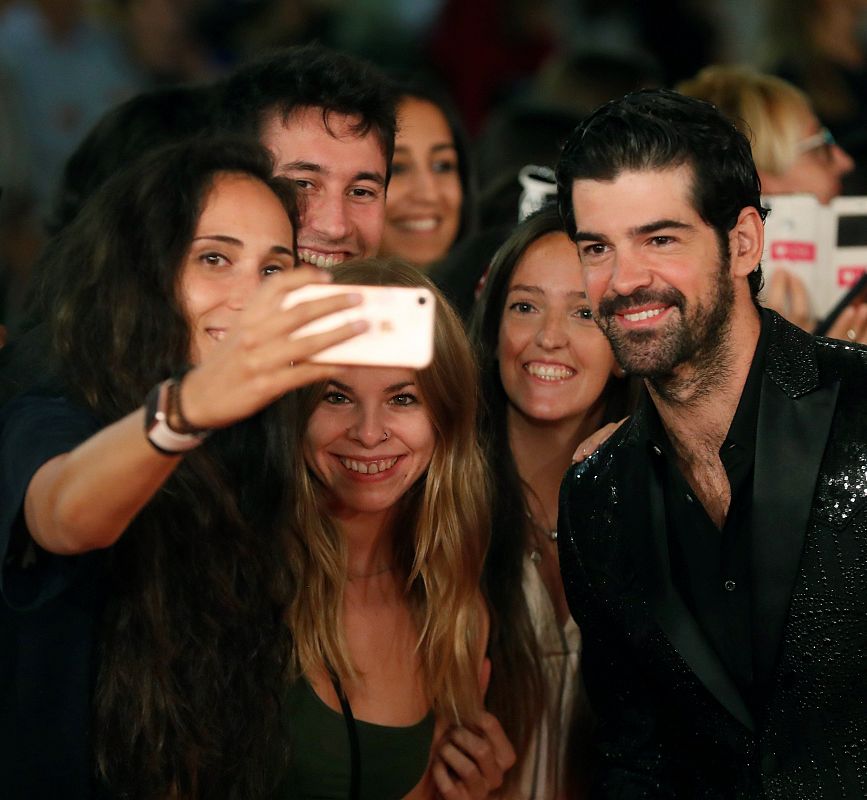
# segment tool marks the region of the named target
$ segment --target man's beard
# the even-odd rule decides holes
[[[649,379],[664,379],[672,374],[676,367],[688,362],[697,374],[711,374],[715,368],[724,366],[728,359],[720,358],[728,332],[734,296],[734,286],[729,270],[728,258],[721,253],[713,293],[707,306],[697,301],[691,311],[683,294],[673,287],[658,291],[641,289],[628,296],[618,296],[601,300],[597,313],[597,321],[610,343],[618,362],[626,373]],[[649,330],[625,330],[617,325],[614,315],[618,310],[638,307],[653,303],[674,306],[677,318],[668,320],[661,328]]]

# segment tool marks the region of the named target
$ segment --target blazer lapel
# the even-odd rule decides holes
[[[766,371],[763,380],[760,403],[755,458],[752,519],[754,670],[756,681],[762,684],[770,678],[775,668],[784,626],[801,557],[818,474],[836,404],[839,382],[818,388],[799,397],[789,396]]]

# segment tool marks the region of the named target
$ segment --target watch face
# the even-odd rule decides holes
[[[169,455],[176,455],[197,447],[203,440],[207,434],[180,433],[172,429],[167,423],[171,380],[166,380],[154,387],[149,394],[146,401],[145,430],[147,439],[159,452]]]

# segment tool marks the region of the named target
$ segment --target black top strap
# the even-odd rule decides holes
[[[344,716],[349,740],[351,762],[349,800],[360,800],[361,794],[361,764],[359,740],[356,723],[351,707],[339,679],[335,673],[330,671],[330,676]]]

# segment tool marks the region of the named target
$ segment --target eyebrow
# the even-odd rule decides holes
[[[216,235],[206,235],[193,238],[192,242],[203,241],[216,241],[237,246],[243,246],[243,241],[231,236],[215,234]],[[294,257],[293,250],[282,245],[273,245],[268,252],[288,255]]]
[[[694,226],[688,223],[676,220],[668,219],[661,219],[630,228],[627,232],[629,237],[651,234],[666,229],[693,230]],[[594,241],[607,242],[608,238],[604,235],[599,233],[578,230],[574,238],[574,242],[587,241]]]
[[[457,149],[455,144],[450,142],[443,142],[431,146],[430,150],[435,152],[445,150],[452,150],[456,151]],[[406,152],[410,150],[409,145],[395,145],[395,152]]]
[[[409,386],[415,385],[415,381],[411,380],[409,381],[402,381],[388,386],[383,390],[383,394],[399,391]],[[337,380],[331,379],[328,384],[344,392],[351,392],[353,391],[352,387]]]
[[[322,174],[326,174],[330,171],[321,164],[300,160],[291,162],[287,162],[280,167],[280,172],[294,171],[311,172]],[[379,185],[385,186],[385,178],[381,173],[374,171],[362,171],[357,173],[352,177],[351,182],[364,181],[370,181]]]
[[[533,294],[545,294],[545,290],[540,287],[534,285],[520,284],[516,284],[508,289],[508,294],[521,291]],[[567,297],[577,296],[583,298],[587,297],[586,291],[576,290],[571,290],[566,293]]]

